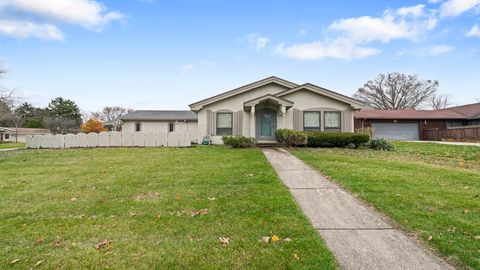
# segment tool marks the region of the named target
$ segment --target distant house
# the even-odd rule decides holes
[[[189,105],[192,111],[135,111],[122,117],[122,132],[171,132],[177,122],[187,124],[192,141],[200,142],[205,136],[209,136],[214,144],[222,144],[222,136],[239,135],[256,138],[260,142],[275,142],[275,130],[282,128],[310,131],[354,132],[354,123],[353,112],[364,107],[359,101],[341,94],[310,83],[298,84],[273,76],[218,94]]]
[[[0,127],[0,142],[16,142],[16,141],[25,143],[26,141],[26,136],[29,135],[42,135],[51,134],[50,130],[48,129],[32,128],[19,128],[16,130],[15,128],[7,127]]]
[[[466,105],[437,110],[363,110],[355,112],[355,128],[358,129],[367,127],[371,127],[375,130],[373,136],[376,138],[385,138],[391,140],[439,140],[443,136],[448,136],[449,131],[457,130],[461,128],[470,129],[476,127],[480,127],[480,103],[475,103]],[[476,133],[472,133],[472,137],[477,137]],[[431,134],[437,134],[433,138]],[[462,136],[460,133],[455,137]]]

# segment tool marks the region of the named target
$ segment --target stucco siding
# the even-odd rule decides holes
[[[135,123],[141,123],[141,133],[168,133],[168,123],[176,123],[169,121],[124,121],[122,128],[122,132],[135,133]],[[198,126],[197,122],[177,122],[177,124],[186,124],[189,135],[192,142],[197,142],[198,134]]]

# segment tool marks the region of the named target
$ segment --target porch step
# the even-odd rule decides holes
[[[258,141],[256,145],[258,147],[281,147],[284,145],[280,143],[275,141]]]

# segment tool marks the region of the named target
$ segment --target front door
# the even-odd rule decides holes
[[[268,109],[264,109],[257,111],[256,116],[256,139],[260,141],[271,141],[275,140],[276,120],[277,120],[276,113],[274,110]]]

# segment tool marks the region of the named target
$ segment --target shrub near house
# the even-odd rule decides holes
[[[349,145],[353,145],[357,147],[362,144],[367,143],[370,139],[369,135],[365,133],[356,133],[334,132],[308,132],[298,131],[287,129],[278,129],[275,134],[278,141],[289,146],[302,146],[306,145],[309,147],[345,147]]]

